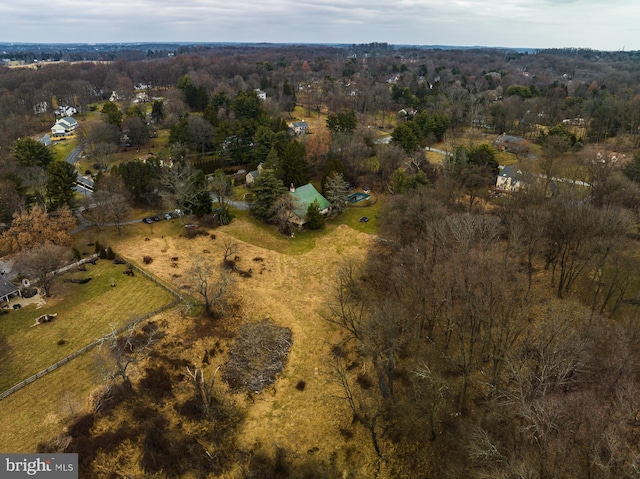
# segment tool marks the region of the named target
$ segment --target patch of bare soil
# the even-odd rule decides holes
[[[177,237],[151,238],[147,241],[127,240],[117,245],[117,253],[142,266],[142,257],[147,256],[154,258],[144,268],[187,293],[191,283],[187,273],[193,262],[204,256],[222,264],[225,242],[232,240],[237,243],[236,263],[241,270],[253,270],[250,278],[233,274],[232,292],[235,302],[240,305],[236,321],[231,327],[239,331],[242,324],[267,319],[277,325],[290,330],[292,344],[284,370],[274,384],[259,394],[236,393],[233,398],[247,411],[238,436],[238,450],[269,455],[272,461],[283,459],[291,465],[290,474],[300,473],[311,464],[321,464],[328,477],[373,477],[378,459],[366,431],[350,424],[352,417],[347,403],[339,397],[345,395],[330,373],[330,347],[339,341],[339,331],[322,317],[330,300],[338,266],[347,258],[363,259],[372,241],[371,237],[342,225],[319,239],[312,251],[301,255],[291,256],[254,246],[231,238],[221,229],[215,230],[215,237],[202,235],[192,239]],[[354,434],[340,434],[350,427]]]

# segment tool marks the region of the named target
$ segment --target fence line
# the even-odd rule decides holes
[[[102,344],[112,334],[109,334],[89,344],[65,357],[41,371],[33,375],[5,391],[0,394],[0,400],[4,399],[10,395],[38,379],[50,373],[79,356]],[[172,302],[144,315],[137,318],[114,331],[116,335],[120,334],[127,329],[132,327],[139,323],[176,306],[182,301],[177,299]]]
[[[142,269],[125,258],[121,257],[122,261],[124,261],[139,273],[168,291],[174,296],[174,301],[157,309],[135,319],[115,330],[115,334],[118,335],[139,323],[176,306],[183,300],[181,295],[167,284]],[[112,333],[91,343],[63,358],[47,368],[33,375],[1,393],[0,394],[0,400],[4,399],[10,395],[38,379],[50,373],[63,365],[103,343]],[[93,255],[81,262],[91,261],[97,255]],[[75,264],[68,267],[68,268],[79,265]]]

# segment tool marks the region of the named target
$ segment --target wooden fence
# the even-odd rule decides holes
[[[62,359],[43,370],[33,375],[21,382],[6,390],[0,394],[0,400],[5,398],[35,381],[36,380],[48,374],[81,355],[102,344],[112,333],[107,336],[105,336],[87,345]],[[159,279],[143,270],[125,258],[119,258],[124,261],[139,273],[169,291],[175,297],[174,301],[142,316],[136,318],[114,332],[118,335],[139,323],[165,311],[173,308],[183,301],[182,296],[176,291],[168,285]],[[93,261],[97,255],[93,255],[81,262]],[[70,265],[67,269],[80,264]]]

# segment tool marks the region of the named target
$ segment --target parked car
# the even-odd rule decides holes
[[[151,219],[154,221],[160,221],[160,217],[157,215],[153,216]]]
[[[173,217],[170,213],[166,213],[165,212],[164,217],[166,220],[170,220],[174,218]]]
[[[142,221],[148,224],[149,224],[153,223],[153,219],[149,217],[147,217],[142,220]]]
[[[369,221],[369,217],[365,216],[364,216],[359,219],[359,220],[361,223],[365,223]]]

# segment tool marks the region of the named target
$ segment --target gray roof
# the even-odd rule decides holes
[[[20,289],[0,275],[0,299],[1,299],[9,295],[17,293]]]

